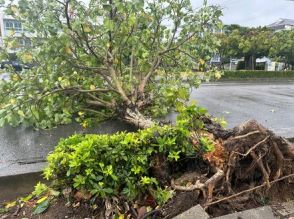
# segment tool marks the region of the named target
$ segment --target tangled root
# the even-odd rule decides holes
[[[202,194],[198,196],[193,202],[201,203],[205,208],[223,202],[227,202],[232,199],[236,200],[238,198],[243,201],[249,198],[248,193],[265,188],[265,192],[281,181],[289,183],[294,179],[294,144],[284,138],[277,136],[271,131],[265,128],[254,120],[251,120],[231,130],[227,131],[222,129],[207,119],[206,123],[208,131],[214,135],[216,142],[220,142],[221,149],[217,150],[208,155],[206,155],[210,169],[213,174],[208,178],[204,178],[200,176],[184,186],[181,178],[171,180],[171,187],[180,193],[184,196],[180,201],[187,200],[184,194],[197,191]],[[161,215],[165,218],[169,218],[170,215],[176,215],[175,211],[172,213],[165,210],[172,204],[168,202],[161,210]],[[173,209],[178,209],[177,204],[172,200]],[[222,158],[222,163],[217,160]],[[193,175],[198,173],[187,173]]]

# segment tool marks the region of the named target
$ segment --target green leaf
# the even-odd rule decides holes
[[[50,189],[50,194],[53,196],[58,197],[60,194],[60,192],[52,189]]]
[[[103,7],[104,10],[111,11],[112,9],[111,5],[107,4],[104,4]]]
[[[33,195],[31,194],[25,197],[23,197],[22,196],[21,201],[26,202],[32,199],[33,197]]]
[[[48,196],[43,196],[43,197],[37,200],[36,203],[39,204],[43,202],[48,199]]]
[[[44,212],[48,209],[50,205],[50,202],[47,198],[46,200],[42,202],[35,207],[33,211],[33,215],[35,215],[40,214]]]
[[[32,194],[36,196],[37,197],[39,196],[48,190],[48,188],[46,184],[40,182],[39,181],[35,187],[35,189]]]
[[[103,190],[105,193],[112,194],[113,192],[114,191],[110,188],[107,188]]]

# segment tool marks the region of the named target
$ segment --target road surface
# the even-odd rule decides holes
[[[202,84],[200,88],[193,91],[191,96],[191,100],[196,100],[198,104],[207,108],[210,114],[219,117],[224,117],[228,123],[229,128],[236,126],[245,121],[253,118],[276,133],[285,137],[294,137],[294,83],[283,83],[271,82],[271,84],[259,83],[260,84],[252,83],[223,83]]]

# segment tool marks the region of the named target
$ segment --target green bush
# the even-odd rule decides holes
[[[223,76],[222,76],[221,80],[238,79],[250,79],[267,78],[271,79],[272,78],[294,78],[294,71],[260,71],[254,70],[256,71],[248,70],[242,70],[238,71],[225,71]]]
[[[166,192],[161,187],[149,170],[153,167],[152,158],[157,154],[164,155],[172,163],[179,161],[179,159],[189,155],[195,155],[195,148],[189,141],[190,130],[200,130],[205,127],[200,117],[206,114],[206,110],[193,105],[183,109],[179,115],[175,126],[155,126],[151,128],[128,133],[122,132],[110,135],[75,135],[66,139],[61,140],[53,152],[48,157],[48,166],[43,173],[47,179],[54,180],[56,184],[62,187],[71,187],[78,190],[89,192],[95,197],[104,198],[116,195],[125,197],[129,200],[133,200],[140,194],[147,192],[153,192],[158,202],[165,200]]]

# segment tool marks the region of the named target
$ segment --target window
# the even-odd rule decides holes
[[[5,30],[13,30],[17,32],[21,32],[23,29],[22,30],[22,25],[20,21],[10,20],[4,20],[4,26]]]
[[[5,21],[5,29],[8,30],[12,30],[13,28],[13,22],[11,21]]]
[[[30,39],[26,38],[20,38],[18,39],[19,45],[23,47],[24,46],[31,46],[31,42]]]
[[[22,26],[21,22],[17,21],[14,22],[14,27],[15,31],[22,31]]]

